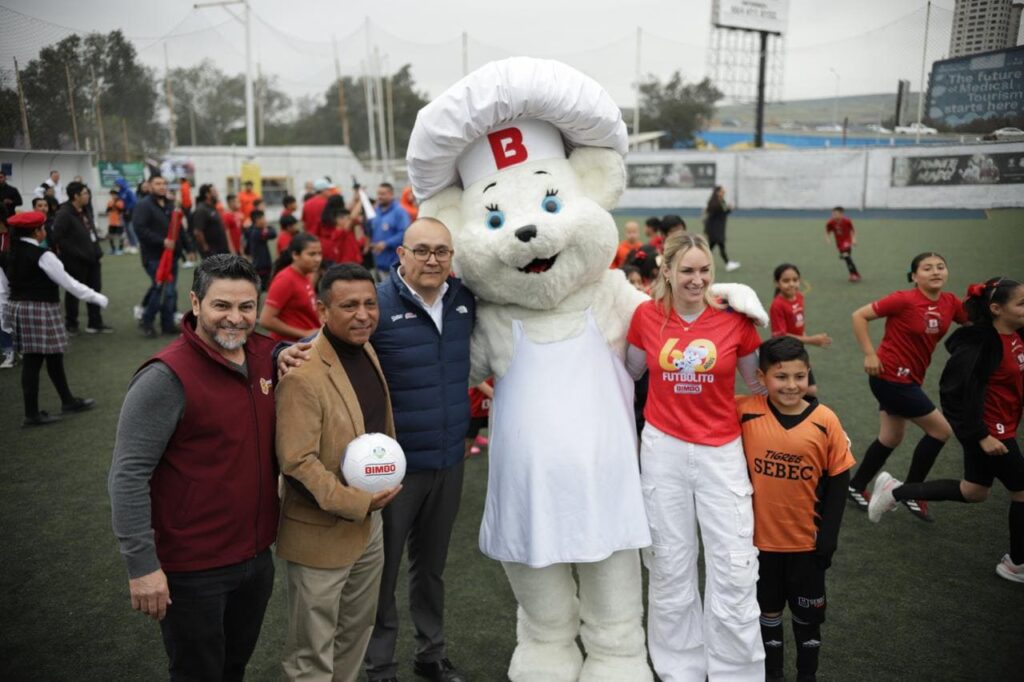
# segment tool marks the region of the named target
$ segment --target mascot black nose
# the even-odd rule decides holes
[[[535,225],[529,224],[531,225],[526,225],[519,228],[515,231],[515,235],[521,242],[528,242],[537,236],[537,229]]]

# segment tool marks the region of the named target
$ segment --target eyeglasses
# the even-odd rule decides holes
[[[442,246],[432,250],[424,246],[419,246],[412,248],[402,245],[404,249],[412,253],[416,260],[423,262],[427,262],[432,254],[438,263],[444,263],[449,261],[453,257],[454,250],[448,247]]]

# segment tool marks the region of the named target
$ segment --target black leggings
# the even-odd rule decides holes
[[[45,360],[47,372],[63,403],[67,404],[75,400],[69,389],[63,362],[63,354],[57,353],[49,354],[27,353],[22,355],[22,371],[21,380],[25,412],[25,416],[30,418],[39,415],[38,397],[40,373]]]
[[[731,261],[726,253],[726,249],[724,236],[719,239],[708,236],[709,250],[713,252],[716,246],[717,246],[722,257],[727,264]]]

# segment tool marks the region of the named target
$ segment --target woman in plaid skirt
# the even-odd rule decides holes
[[[14,215],[6,222],[13,233],[11,249],[0,272],[0,327],[14,336],[15,349],[22,354],[23,362],[21,379],[25,411],[24,426],[46,425],[57,421],[59,417],[39,410],[38,397],[40,372],[45,362],[48,374],[62,400],[62,413],[76,412],[89,409],[96,404],[92,399],[75,397],[69,389],[63,363],[63,355],[67,347],[67,335],[59,305],[59,291],[61,286],[78,299],[107,308],[108,298],[68,275],[59,259],[39,243],[45,236],[45,215],[34,211]]]

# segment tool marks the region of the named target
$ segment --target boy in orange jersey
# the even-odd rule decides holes
[[[110,198],[107,205],[108,229],[108,237],[110,245],[110,255],[122,255],[124,252],[123,248],[124,236],[124,217],[125,206],[124,201],[119,198],[117,189],[110,189]]]
[[[767,396],[737,396],[737,407],[743,434],[743,444],[753,488],[754,542],[759,551],[759,577],[756,594],[761,611],[761,631],[766,653],[765,666],[767,680],[784,680],[782,611],[788,602],[797,649],[797,681],[815,681],[821,642],[821,628],[825,615],[825,572],[836,548],[850,469],[855,463],[848,438],[834,412],[812,399],[806,400],[810,367],[808,355],[802,342],[788,335],[765,341],[760,348],[758,378],[769,392]]]

